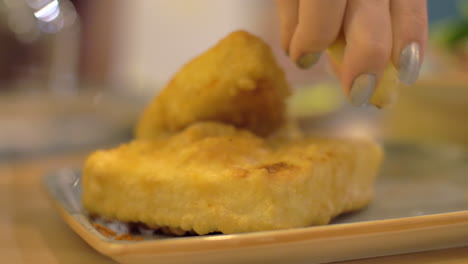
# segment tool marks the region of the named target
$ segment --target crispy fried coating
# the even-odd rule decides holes
[[[372,198],[374,181],[382,158],[382,150],[375,142],[364,140],[326,139],[307,139],[285,116],[285,99],[290,91],[282,71],[276,63],[268,46],[259,39],[243,31],[238,31],[229,35],[215,46],[183,67],[145,112],[136,128],[137,139],[114,149],[97,151],[88,158],[84,166],[82,183],[83,191],[82,198],[83,206],[89,213],[126,222],[134,222],[169,232],[206,234],[214,232],[235,233],[301,227],[328,223],[336,215],[364,207]]]
[[[203,234],[214,232],[233,233],[302,227],[328,223],[331,219],[341,213],[361,208],[369,202],[373,193],[373,185],[382,157],[382,151],[375,142],[362,140],[324,140],[303,138],[277,141],[260,137],[248,131],[225,124],[210,122],[202,122],[190,126],[181,132],[162,140],[137,140],[114,149],[96,152],[87,159],[83,173],[83,205],[88,212],[127,222],[142,222],[149,226],[165,226]]]
[[[285,118],[285,104],[284,99],[289,95],[290,90],[283,71],[277,64],[268,45],[258,38],[244,31],[236,31],[224,38],[219,43],[184,66],[154,100],[146,110],[137,125],[135,133],[137,138],[148,139],[160,137],[182,130],[191,124],[200,121],[217,121],[248,129],[259,135],[264,136],[269,134],[282,125]]]

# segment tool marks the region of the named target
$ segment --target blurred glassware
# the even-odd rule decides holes
[[[102,91],[88,87],[80,89],[78,76],[80,52],[80,21],[73,3],[67,0],[0,0],[0,74],[0,161],[47,154],[53,152],[60,152],[82,150],[115,143],[128,139],[131,135],[131,128],[136,117],[136,107],[130,97]]]
[[[72,3],[67,0],[1,0],[0,5],[0,30],[2,37],[3,46],[0,52],[5,59],[1,68],[2,76],[2,82],[11,89],[18,89],[25,83],[45,83],[46,88],[55,92],[68,92],[76,90],[77,84],[77,75],[79,51],[79,39],[80,29],[76,12]]]

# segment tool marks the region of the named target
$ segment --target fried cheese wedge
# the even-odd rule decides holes
[[[302,227],[325,224],[339,214],[361,208],[368,204],[373,195],[373,186],[382,158],[382,149],[374,141],[337,139],[331,140],[311,139],[273,140],[260,137],[248,131],[230,125],[213,122],[202,122],[190,126],[181,132],[162,140],[137,140],[114,149],[97,151],[87,159],[83,173],[83,206],[89,213],[126,222],[143,223],[150,227],[167,227],[171,229],[204,234],[219,232],[226,234]]]
[[[179,131],[198,121],[217,121],[248,129],[259,135],[264,136],[271,133],[282,125],[285,118],[285,98],[289,95],[290,90],[283,71],[277,64],[271,52],[270,47],[259,38],[244,31],[237,31],[230,34],[209,50],[192,60],[181,69],[147,108],[136,126],[135,133],[137,138],[147,139],[163,137]]]

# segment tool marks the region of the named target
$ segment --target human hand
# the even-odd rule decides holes
[[[343,60],[341,65],[331,63],[341,82],[344,90],[354,105],[361,105],[369,101],[382,77],[385,68],[390,61],[398,70],[399,79],[403,84],[411,85],[417,80],[427,40],[427,8],[425,0],[277,0],[281,23],[281,45],[291,59],[301,68],[305,69],[315,64],[323,51],[339,40],[343,40],[345,44]]]

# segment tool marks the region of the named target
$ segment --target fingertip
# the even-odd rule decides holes
[[[414,0],[410,1],[404,0],[395,0],[391,2],[393,43],[392,60],[394,66],[398,69],[400,81],[406,85],[412,85],[418,79],[421,66],[423,61],[425,49],[427,42],[428,29],[427,8],[426,0]]]
[[[298,16],[299,0],[277,0],[278,9],[279,13],[280,21],[280,32],[281,46],[286,55],[289,56],[290,52],[290,46],[296,27],[298,20]]]
[[[360,75],[356,77],[352,83],[351,87],[348,94],[348,99],[351,104],[358,107],[370,104],[370,101],[376,89],[377,80],[376,79],[376,74],[366,73]]]
[[[320,0],[301,0],[298,17],[298,23],[291,40],[289,49],[291,58],[299,68],[306,69],[311,67],[317,63],[323,51],[327,49],[336,39],[340,31],[346,4],[345,0],[326,1]]]
[[[392,42],[390,14],[388,9],[381,5],[373,5],[366,1],[355,1],[349,3],[346,15],[344,29],[344,33],[346,44],[342,66],[342,72],[341,76],[344,91],[354,105],[361,105],[366,103],[364,101],[369,102],[378,85],[386,67],[391,58]]]

